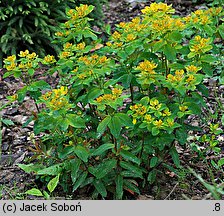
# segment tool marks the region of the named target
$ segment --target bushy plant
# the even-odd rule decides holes
[[[222,8],[211,8],[207,10],[199,10],[186,17],[181,18],[173,15],[175,11],[172,7],[162,3],[154,3],[142,9],[142,15],[127,23],[120,23],[105,45],[101,44],[89,26],[87,15],[93,10],[93,6],[82,5],[78,8],[68,10],[67,14],[70,18],[57,34],[58,40],[64,44],[64,49],[60,54],[57,62],[54,56],[47,55],[42,59],[28,51],[21,52],[19,60],[13,55],[5,59],[6,77],[12,75],[18,77],[27,77],[24,81],[25,85],[18,93],[18,99],[21,103],[27,92],[40,104],[44,104],[45,108],[41,110],[33,116],[35,134],[46,133],[36,144],[34,151],[37,162],[19,166],[27,172],[34,172],[50,185],[51,193],[58,183],[63,187],[67,193],[89,185],[93,190],[93,198],[98,198],[100,194],[104,198],[111,198],[110,193],[116,199],[122,199],[126,190],[131,194],[139,194],[141,187],[146,184],[153,184],[166,168],[172,169],[167,161],[172,157],[174,167],[179,168],[181,164],[176,147],[181,144],[184,149],[189,130],[194,130],[194,127],[188,124],[188,116],[192,114],[201,115],[201,106],[206,106],[202,96],[207,94],[207,90],[203,83],[203,79],[211,75],[210,70],[219,61],[216,57],[216,44],[213,43],[215,38],[224,36],[219,21],[223,13]],[[50,68],[49,73],[58,72],[60,79],[58,87],[47,91],[50,87],[46,82],[35,80],[33,74],[40,65],[38,61]],[[38,91],[45,89],[42,94]]]

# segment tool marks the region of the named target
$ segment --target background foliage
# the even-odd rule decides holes
[[[67,0],[63,1],[59,0],[50,0],[44,1],[36,0],[32,1],[24,0],[1,0],[0,3],[0,65],[2,64],[2,60],[3,56],[15,54],[20,50],[28,49],[31,51],[36,51],[38,55],[43,56],[47,53],[55,54],[59,52],[60,47],[57,45],[51,42],[54,37],[55,32],[58,30],[59,24],[67,19],[66,13],[65,12],[67,7],[74,8],[81,3],[88,1],[83,0]],[[102,10],[101,3],[105,2],[105,0],[91,0],[90,3],[96,6],[96,10],[92,14],[92,16],[96,21],[91,24],[102,24]]]

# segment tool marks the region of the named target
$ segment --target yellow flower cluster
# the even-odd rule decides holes
[[[61,37],[65,35],[61,32],[56,32],[55,35],[59,37]]]
[[[156,128],[161,128],[163,125],[163,121],[161,119],[154,121],[153,124],[153,126],[154,124]]]
[[[154,34],[160,34],[160,35],[164,34],[168,32],[177,30],[179,31],[184,29],[185,28],[185,24],[183,22],[181,18],[172,18],[168,16],[165,16],[160,19],[154,19],[150,22],[152,22],[152,29]]]
[[[58,89],[54,89],[50,92],[48,92],[41,96],[41,97],[46,103],[47,107],[51,108],[53,110],[67,109],[71,107],[69,103],[69,101],[67,97],[66,96],[68,92],[68,88],[63,86],[62,86]]]
[[[122,93],[122,89],[117,88],[113,88],[115,89],[112,89],[112,94],[105,94],[97,98],[96,97],[96,102],[99,103],[103,103],[101,102],[105,103],[114,101],[118,98],[119,98]]]
[[[65,59],[72,55],[72,53],[68,51],[64,51],[60,53],[60,57],[61,59]]]
[[[222,16],[222,7],[219,7],[215,8],[210,8],[207,10],[195,10],[197,11],[190,13],[192,14],[184,18],[185,22],[190,25],[195,24],[207,25],[213,22],[213,17],[218,16]]]
[[[123,28],[125,33],[131,32],[129,33],[131,33],[135,32],[133,31],[139,32],[147,27],[146,26],[146,25],[142,23],[141,24],[141,20],[140,17],[137,17],[133,19],[132,18],[131,22],[125,23],[123,22],[119,23],[118,27],[122,28],[122,30]]]
[[[141,104],[136,104],[132,106],[130,106],[130,109],[134,112],[133,117],[142,117],[147,111],[147,107]]]
[[[144,72],[149,74],[153,74],[157,73],[153,70],[157,67],[157,64],[154,63],[147,60],[142,61],[144,62],[139,63],[139,64],[136,69],[141,70],[139,71]]]
[[[155,119],[153,118],[152,117],[150,114],[147,114],[144,116],[144,120],[149,123],[150,123]]]
[[[188,77],[186,81],[187,83],[191,83],[195,80],[195,76],[191,74],[189,75],[188,76]]]
[[[67,13],[68,16],[72,18],[70,19],[74,21],[75,20],[76,20],[80,18],[82,18],[89,14],[91,11],[89,10],[89,6],[87,5],[79,5],[81,6],[74,8],[76,9],[70,9]]]
[[[164,111],[163,109],[162,116],[166,117],[164,116],[170,116],[171,114],[171,113],[167,107]]]
[[[108,60],[109,59],[105,56],[100,56],[96,54],[95,54],[91,56],[81,56],[78,60],[79,62],[83,62],[84,64],[88,66],[92,66],[106,63]]]
[[[188,110],[188,106],[179,106],[179,110],[182,112],[184,112]]]
[[[172,5],[168,5],[160,2],[161,3],[153,3],[149,6],[147,6],[143,9],[141,10],[143,14],[150,15],[154,15],[158,13],[158,12],[162,12],[166,14],[173,14],[175,11],[176,10],[172,8]]]
[[[48,55],[44,57],[44,62],[42,63],[47,64],[51,64],[55,62],[56,62],[55,57],[52,55]]]
[[[194,65],[190,65],[185,67],[188,73],[192,73],[196,74],[200,69],[201,71],[201,67],[198,67]]]
[[[151,99],[150,102],[150,108],[153,110],[159,110],[161,108],[162,104],[160,103],[159,102],[157,99]]]
[[[84,42],[77,44],[76,47],[77,50],[83,50],[84,49],[86,45],[85,42]]]
[[[14,55],[10,56],[9,56],[4,60],[5,66],[5,68],[8,70],[6,71],[11,71],[15,69],[16,69],[17,65],[16,60],[16,56]]]
[[[192,53],[199,54],[199,55],[208,51],[211,49],[212,49],[212,48],[211,44],[210,46],[211,40],[210,38],[202,38],[202,37],[198,35],[192,40],[192,44],[190,44],[190,50]]]
[[[169,74],[167,76],[167,80],[171,82],[179,82],[183,80],[185,76],[184,75],[184,70],[176,70],[175,73],[175,75]]]
[[[64,50],[67,50],[72,48],[73,44],[68,42],[64,44]]]

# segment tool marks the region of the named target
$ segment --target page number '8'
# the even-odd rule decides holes
[[[220,203],[215,203],[215,209],[213,210],[217,211],[220,211],[221,208]]]

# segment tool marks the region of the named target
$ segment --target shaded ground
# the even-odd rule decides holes
[[[36,112],[36,108],[30,98],[26,97],[24,102],[21,107],[16,104],[11,108],[0,111],[3,118],[12,120],[15,124],[10,126],[2,125],[2,152],[0,163],[0,199],[22,199],[27,198],[23,193],[29,188],[35,186],[35,177],[25,173],[17,167],[17,163],[24,163],[31,154],[29,147],[33,145],[32,130],[33,125],[32,122],[23,129],[22,125],[32,114],[32,112]],[[150,187],[145,187],[140,196],[136,197],[126,197],[132,199],[187,199],[202,199],[206,198],[211,199],[208,192],[197,179],[191,176],[183,170],[177,177],[173,172],[163,173],[156,184]],[[215,122],[219,123],[221,114],[220,104],[224,105],[223,100],[224,86],[217,86],[216,80],[206,80],[209,91],[209,97],[205,99],[209,109],[204,110],[205,116],[208,115],[205,121],[193,116],[189,117],[189,122],[195,126],[200,126],[202,130],[201,134],[208,132],[208,126],[209,122]],[[124,1],[118,1],[109,1],[109,5],[104,7],[105,15],[105,21],[112,26],[112,30],[116,24],[122,21],[129,21],[140,13],[141,9],[151,3],[134,3],[130,4]],[[182,166],[186,168],[188,166],[193,168],[209,182],[211,182],[208,166],[203,162],[197,160],[197,155],[192,153],[190,149],[184,150],[180,147],[178,150],[180,154]],[[5,104],[7,100],[5,99],[6,95],[12,95],[21,87],[21,83],[16,80],[9,78],[2,80],[3,70],[0,68],[0,103]],[[190,5],[189,1],[181,1],[181,4],[173,3],[178,15],[184,15],[201,6]],[[63,194],[59,193],[57,198],[89,199],[88,195],[85,190],[80,190],[78,194],[68,197]],[[223,172],[214,173],[214,178],[223,178]],[[223,152],[224,143],[221,136],[220,148],[222,146],[222,153],[219,157],[223,157],[224,151]],[[206,160],[209,161],[215,156],[208,154]],[[193,140],[196,134],[191,134]],[[204,149],[206,146],[202,146]],[[27,197],[30,199],[33,197]]]

